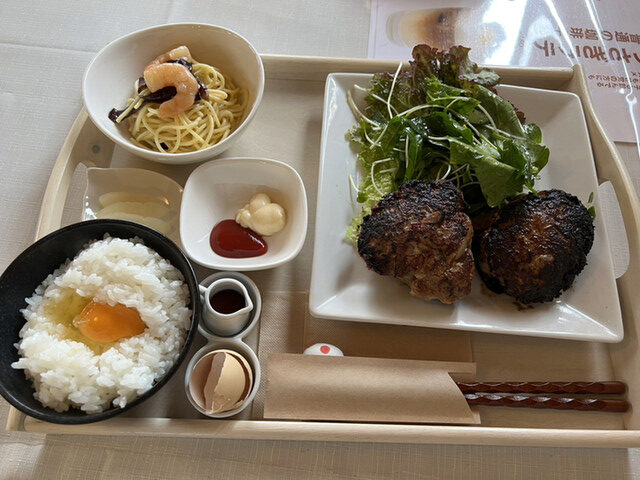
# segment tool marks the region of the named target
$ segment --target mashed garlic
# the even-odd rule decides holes
[[[260,193],[253,196],[247,204],[236,213],[235,221],[244,227],[249,228],[259,234],[266,236],[272,235],[282,230],[286,224],[286,214],[284,208],[280,205],[271,201],[270,197],[266,194]]]

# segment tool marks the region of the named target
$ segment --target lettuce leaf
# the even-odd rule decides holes
[[[414,84],[417,84],[427,77],[434,77],[453,87],[466,88],[473,84],[481,85],[485,87],[492,87],[499,83],[499,77],[496,73],[489,70],[479,68],[477,64],[471,61],[468,56],[470,49],[462,46],[453,46],[447,51],[441,51],[424,44],[415,46],[412,52],[413,60],[409,66],[413,77]]]
[[[537,175],[548,162],[549,151],[542,143],[542,132],[538,126],[524,123],[524,115],[508,101],[499,96],[493,88],[499,81],[498,75],[473,63],[468,57],[469,49],[459,45],[443,52],[423,44],[413,48],[413,61],[397,73],[384,72],[374,75],[366,96],[364,112],[367,121],[362,121],[349,132],[351,140],[359,144],[361,148],[358,159],[363,178],[358,188],[357,200],[362,204],[362,211],[353,221],[346,236],[355,242],[363,218],[380,199],[410,179],[434,180],[446,178],[454,182],[462,192],[471,212],[486,207],[496,207],[527,189],[533,191]]]
[[[489,207],[495,207],[500,205],[508,198],[522,192],[524,182],[519,168],[501,160],[501,157],[496,157],[489,145],[474,145],[466,144],[455,139],[451,139],[451,163],[457,165],[469,164],[473,169],[480,186],[483,195]]]

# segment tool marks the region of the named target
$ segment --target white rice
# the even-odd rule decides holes
[[[138,239],[127,240],[105,236],[103,240],[90,243],[72,261],[68,261],[46,278],[27,301],[27,307],[21,311],[27,321],[20,332],[21,340],[16,345],[21,358],[11,367],[25,370],[26,377],[33,381],[36,397],[42,404],[61,412],[75,406],[88,413],[99,412],[112,406],[122,407],[149,389],[173,366],[185,341],[191,314],[188,306],[189,292],[181,272]],[[143,333],[121,341],[100,355],[84,344],[63,337],[64,327],[44,314],[43,304],[62,298],[69,288],[73,289],[81,296],[112,305],[118,303],[137,309],[147,328]]]

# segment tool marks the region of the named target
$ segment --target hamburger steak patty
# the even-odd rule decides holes
[[[470,220],[466,213],[462,194],[450,181],[427,181],[413,180],[404,184],[396,191],[384,196],[363,221],[357,243],[359,253],[366,263],[368,268],[381,275],[396,277],[410,286],[410,294],[427,300],[437,299],[448,305],[469,294],[474,273],[474,264],[471,249],[473,230]]]
[[[474,218],[475,237],[474,242],[474,253],[479,274],[489,289],[498,293],[505,293],[525,304],[551,301],[571,286],[575,278],[583,269],[594,239],[593,219],[578,198],[562,190],[540,191],[538,197],[533,192],[517,198],[496,211]]]

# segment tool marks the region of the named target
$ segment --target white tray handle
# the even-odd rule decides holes
[[[570,81],[570,89],[581,96],[591,140],[598,176],[601,181],[609,180],[614,187],[624,222],[629,251],[629,265],[627,271],[617,281],[618,290],[624,321],[624,340],[619,344],[610,345],[611,358],[619,380],[627,381],[628,385],[636,384],[629,380],[640,371],[640,363],[633,351],[637,349],[638,341],[638,319],[633,318],[640,314],[640,296],[638,292],[640,285],[640,202],[626,167],[614,144],[608,136],[604,127],[596,113],[584,70],[581,66],[574,66],[574,78]],[[640,391],[629,390],[628,395],[630,403],[638,405],[640,401]],[[640,425],[632,425],[627,424],[626,428],[638,428]]]
[[[322,57],[261,54],[266,77],[270,79],[276,79],[316,81],[324,81],[329,73],[372,73],[388,71],[394,71],[398,65],[398,61],[360,58],[333,58]],[[572,69],[568,67],[550,67],[486,66],[497,72],[501,78],[501,83],[540,88],[557,89],[564,87],[573,75]]]
[[[584,71],[581,66],[576,66],[574,77],[571,82],[571,90],[580,92],[582,98],[599,180],[611,182],[615,190],[623,218],[626,231],[630,257],[630,263],[628,269],[624,275],[618,279],[618,285],[632,285],[640,288],[640,202],[627,169],[614,144],[608,136],[604,127],[596,114]],[[640,307],[640,296],[636,296],[638,301],[637,307]]]
[[[74,122],[55,163],[45,191],[36,229],[36,240],[59,228],[67,196],[75,170],[80,163],[90,166],[106,166],[110,160],[115,144],[106,138],[94,125],[89,119],[86,110],[83,108]]]

